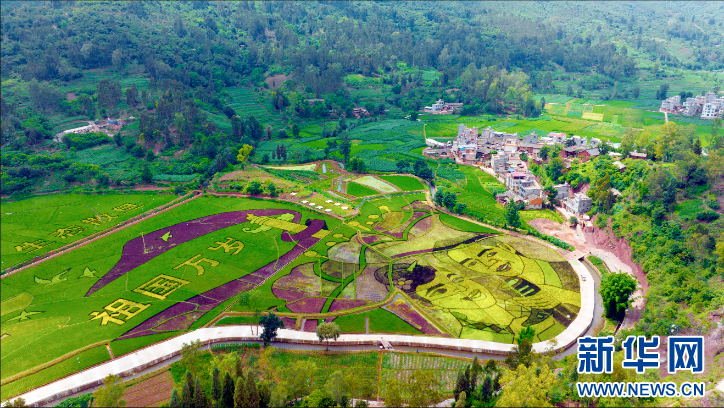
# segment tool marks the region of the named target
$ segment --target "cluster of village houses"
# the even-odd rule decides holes
[[[695,97],[689,97],[682,103],[680,95],[676,95],[663,100],[659,111],[676,114],[683,114],[687,116],[691,116],[700,115],[701,119],[710,119],[721,118],[724,113],[724,98],[719,98],[715,92],[708,92],[704,95],[699,95]]]
[[[108,120],[95,121],[88,121],[88,125],[63,131],[54,136],[55,141],[61,142],[63,136],[70,133],[77,134],[84,134],[90,132],[112,134],[120,130],[123,121],[120,119],[106,119]]]
[[[461,108],[463,105],[463,103],[447,103],[442,100],[437,100],[436,103],[431,106],[425,106],[424,111],[432,114],[443,115],[447,114],[451,114],[457,109]]]
[[[551,133],[541,137],[535,133],[522,136],[515,134],[496,131],[489,127],[481,131],[476,128],[469,128],[460,123],[457,136],[453,141],[446,143],[427,138],[428,148],[423,150],[423,155],[433,158],[450,158],[461,164],[477,166],[493,175],[506,185],[509,191],[496,195],[496,199],[502,204],[512,201],[526,203],[526,209],[541,209],[547,197],[535,175],[528,169],[527,162],[542,163],[543,159],[539,155],[542,148],[547,145],[552,147],[557,144],[570,146],[563,148],[560,153],[567,168],[574,159],[585,162],[601,154],[599,148],[603,142],[596,138],[587,139],[579,136],[568,137],[565,133]],[[560,201],[564,210],[573,215],[580,216],[585,220],[589,217],[584,215],[591,210],[592,201],[584,192],[577,192],[567,183],[553,186],[557,192],[555,199]],[[645,159],[647,155],[633,152],[629,158]],[[624,164],[617,160],[613,163],[623,172],[626,168]],[[621,154],[612,152],[608,154],[620,159]],[[521,154],[527,155],[527,161],[521,159]],[[614,195],[620,195],[619,191],[613,191]],[[569,138],[573,142],[566,143]]]

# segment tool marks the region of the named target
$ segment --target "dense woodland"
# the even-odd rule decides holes
[[[724,56],[717,46],[721,39],[721,21],[701,15],[715,15],[716,4],[694,9],[699,15],[676,14],[678,19],[661,31],[669,13],[658,4],[617,5],[608,13],[578,4],[573,5],[579,12],[570,19],[565,7],[550,5],[479,3],[429,3],[305,2],[112,2],[90,3],[53,1],[49,2],[6,2],[2,12],[2,144],[17,150],[37,144],[52,137],[47,116],[101,118],[118,115],[121,110],[146,110],[135,141],[144,146],[157,142],[188,146],[213,137],[215,146],[227,145],[216,124],[209,123],[203,112],[222,114],[230,120],[239,113],[231,145],[244,135],[255,141],[273,136],[257,130],[265,126],[226,105],[225,88],[243,86],[263,88],[265,77],[281,73],[293,77],[282,88],[264,94],[282,114],[282,124],[349,114],[355,104],[347,92],[342,78],[351,74],[359,74],[391,86],[389,95],[384,95],[373,107],[396,106],[405,112],[422,108],[439,89],[461,89],[443,96],[466,104],[464,114],[515,112],[534,117],[543,110],[531,93],[552,90],[554,79],[569,79],[565,75],[579,75],[574,88],[589,90],[613,88],[613,96],[641,93],[636,82],[642,78],[632,53],[662,69],[670,67],[717,70],[724,66]],[[104,80],[91,84],[83,80],[93,70],[115,71],[119,77],[142,74],[148,81],[147,89],[122,88],[116,80]],[[696,59],[680,60],[670,54],[656,38],[675,35],[696,48]],[[402,73],[399,64],[415,69],[415,75]],[[79,96],[71,101],[64,98],[64,93],[72,90]],[[311,107],[303,101],[310,98],[325,99]]]

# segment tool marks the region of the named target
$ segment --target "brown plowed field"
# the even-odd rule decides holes
[[[163,403],[169,401],[170,399],[174,384],[171,374],[169,370],[165,370],[160,373],[141,382],[128,387],[123,398],[126,402],[126,406],[131,407],[143,407],[158,406]]]

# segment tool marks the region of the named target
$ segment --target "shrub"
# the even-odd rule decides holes
[[[696,218],[700,221],[705,222],[711,222],[716,220],[720,217],[719,214],[711,210],[706,210],[697,214]]]
[[[106,134],[90,132],[91,133],[77,134],[69,133],[63,136],[63,141],[69,149],[74,147],[77,150],[81,150],[110,142],[111,140]]]

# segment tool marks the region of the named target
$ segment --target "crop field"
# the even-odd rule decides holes
[[[344,221],[311,210],[307,203],[290,203],[240,198],[201,197],[24,271],[4,277],[2,296],[2,379],[18,378],[2,389],[12,394],[72,372],[72,363],[60,373],[28,373],[32,369],[80,349],[109,342],[115,354],[123,354],[205,324],[224,311],[250,311],[249,306],[236,303],[239,295],[248,291],[256,309],[284,312],[311,322],[325,316],[335,318],[346,331],[363,333],[368,316],[371,332],[398,333],[486,340],[509,343],[527,323],[536,329],[536,341],[556,336],[576,315],[580,302],[577,278],[563,258],[548,249],[436,211],[426,203],[424,193],[397,193],[364,201],[357,215]],[[75,196],[58,196],[51,203],[76,218],[87,215]],[[38,201],[14,203],[9,212],[48,206]],[[478,183],[477,195],[491,195]],[[46,225],[40,222],[33,228],[43,232]],[[3,215],[3,235],[6,231],[6,219]],[[141,196],[152,201],[159,196]],[[125,204],[108,201],[109,206]],[[137,202],[148,208],[149,202]]]
[[[372,176],[363,176],[355,179],[354,180],[355,183],[368,187],[369,187],[382,193],[393,193],[399,191],[395,186],[390,184],[383,180]]]
[[[384,395],[385,386],[390,379],[395,378],[400,379],[404,385],[411,373],[417,370],[432,371],[439,382],[440,387],[439,391],[445,395],[452,392],[455,387],[458,373],[463,370],[471,363],[464,359],[443,358],[435,355],[417,354],[387,353],[383,357],[380,383],[382,387],[382,395]],[[403,392],[403,398],[408,399],[412,397]]]
[[[403,191],[416,191],[425,190],[425,186],[421,182],[415,178],[410,176],[393,175],[391,176],[380,176],[381,179],[386,181],[394,185],[398,188]]]
[[[58,248],[110,227],[158,206],[165,204],[177,197],[169,195],[147,195],[143,194],[115,195],[91,195],[69,194],[40,196],[14,202],[2,203],[0,207],[2,212],[1,250],[2,269],[8,268],[24,261]],[[65,280],[62,276],[58,278]]]

